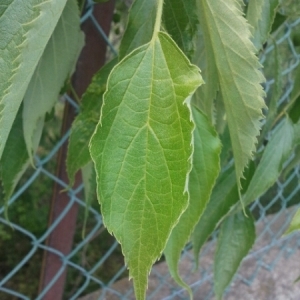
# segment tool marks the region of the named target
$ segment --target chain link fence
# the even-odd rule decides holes
[[[48,226],[47,221],[51,186],[55,181],[63,191],[69,188],[68,184],[54,175],[55,160],[58,152],[69,136],[69,132],[58,139],[59,126],[57,122],[64,103],[69,102],[77,111],[78,105],[66,94],[56,107],[56,120],[48,125],[48,136],[44,137],[36,159],[36,167],[24,175],[14,195],[9,201],[9,209],[10,223],[4,217],[5,207],[0,207],[0,299],[43,299],[46,294],[60,278],[61,274],[68,270],[63,299],[135,299],[132,284],[128,279],[128,274],[119,245],[107,232],[103,225],[97,202],[88,207],[89,215],[84,236],[81,235],[84,225],[84,213],[86,204],[81,197],[83,186],[68,190],[69,202],[56,220]],[[298,162],[299,149],[286,164],[286,168],[274,186],[263,196],[252,204],[251,209],[257,220],[257,241],[252,251],[245,259],[239,272],[227,292],[227,299],[240,299],[230,292],[246,286],[261,284],[256,282],[262,272],[271,272],[276,267],[283,257],[292,257],[300,246],[300,234],[296,233],[285,237],[281,237],[300,203],[300,170]],[[264,63],[267,80],[265,88],[268,93],[274,83],[272,65],[276,49],[280,54],[283,89],[279,105],[288,101],[294,85],[294,70],[299,66],[300,50],[295,46],[294,37],[295,33],[300,30],[300,19],[286,20],[277,31],[274,40],[268,43],[260,59]],[[202,250],[199,270],[193,272],[193,257],[189,245],[183,253],[179,269],[184,279],[192,288],[195,294],[195,299],[213,299],[212,261],[216,237],[216,232]],[[188,295],[171,279],[164,261],[155,264],[150,277],[147,299],[188,299]],[[46,245],[47,238],[65,217],[75,203],[80,206],[72,250],[66,255],[56,249]],[[50,252],[60,258],[61,266],[49,283],[38,292],[38,281],[43,251]],[[106,42],[111,53],[117,52],[94,16],[94,4],[89,1],[82,19],[82,23],[91,20],[98,32]],[[61,236],[62,242],[65,237]]]

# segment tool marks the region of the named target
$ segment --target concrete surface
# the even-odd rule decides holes
[[[300,275],[300,233],[286,240],[278,238],[274,239],[274,233],[281,237],[282,231],[287,225],[287,218],[292,214],[288,210],[277,217],[269,216],[262,221],[256,224],[256,228],[258,239],[253,249],[254,254],[247,258],[242,264],[239,270],[239,274],[231,285],[229,290],[224,297],[225,300],[300,300],[300,282],[293,284],[294,280]],[[201,258],[200,261],[201,268],[199,272],[194,273],[191,271],[193,267],[192,255],[186,254],[179,265],[180,273],[189,285],[194,285],[194,300],[206,300],[215,299],[212,293],[212,284],[211,271],[214,251],[212,246]],[[189,299],[187,294],[174,295],[174,291],[179,290],[177,285],[168,277],[162,287],[156,295],[151,297],[152,300],[170,299],[169,300]],[[149,280],[149,286],[147,295],[152,293],[162,282],[161,276],[168,276],[168,268],[164,262],[154,266],[154,270],[151,274]],[[125,278],[114,284],[111,288],[118,291],[124,295],[128,289],[132,287],[132,282]],[[100,290],[80,298],[80,300],[97,300],[101,294]],[[121,298],[108,292],[102,300],[118,300]],[[272,247],[267,251],[261,251],[266,248],[272,244]],[[199,287],[200,278],[204,282]],[[269,224],[266,232],[265,224]],[[203,276],[208,276],[206,281]],[[129,299],[135,299],[132,295]],[[259,260],[260,264],[256,264]]]

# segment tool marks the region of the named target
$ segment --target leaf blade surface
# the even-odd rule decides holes
[[[121,244],[130,272],[130,277],[134,278],[135,290],[137,299],[144,299],[147,283],[147,276],[154,261],[159,258],[164,248],[171,230],[188,204],[187,183],[187,175],[191,170],[192,140],[193,124],[190,119],[190,111],[184,101],[202,82],[198,67],[190,64],[187,59],[171,39],[165,33],[158,33],[151,42],[137,49],[123,59],[113,70],[109,77],[107,92],[105,93],[100,122],[91,141],[90,150],[96,169],[98,185],[97,191],[105,224],[109,231],[113,233]]]
[[[245,217],[244,212],[240,212],[237,214],[227,217],[221,227],[220,233],[218,240],[214,261],[214,289],[218,300],[221,299],[225,289],[231,281],[239,266],[242,260],[248,253],[254,244],[255,238],[255,229],[254,220],[249,211]]]
[[[83,43],[83,35],[80,31],[80,22],[78,6],[76,1],[72,0],[68,0],[60,18],[51,37],[48,42],[31,79],[24,97],[23,118],[24,137],[29,155],[32,159],[34,144],[38,144],[43,126],[46,113],[49,113],[56,102],[61,88],[67,77],[71,72]],[[33,141],[37,134],[37,141]]]
[[[202,12],[202,25],[205,21],[207,30],[205,34],[209,37],[204,40],[214,52],[214,61],[209,61],[210,64],[216,64],[222,97],[225,107],[233,150],[238,186],[240,190],[240,179],[246,166],[254,151],[261,125],[260,121],[263,117],[262,110],[265,106],[263,99],[264,93],[260,84],[265,80],[262,74],[259,70],[260,66],[258,59],[255,55],[256,50],[250,40],[250,33],[249,26],[244,18],[240,3],[235,0],[224,1],[212,0],[198,0],[199,8]]]
[[[66,4],[66,0],[59,0],[41,1],[33,0],[22,2],[11,0],[3,4],[0,16],[0,86],[0,158],[11,128],[31,78],[40,58]]]

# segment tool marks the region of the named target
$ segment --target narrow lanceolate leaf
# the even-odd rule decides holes
[[[298,209],[291,222],[288,229],[285,231],[284,235],[287,235],[295,231],[296,231],[300,230],[300,209]]]
[[[220,166],[219,157],[221,149],[221,144],[215,131],[208,121],[208,119],[194,106],[192,105],[193,117],[196,127],[194,133],[194,143],[193,168],[190,174],[188,187],[190,196],[188,208],[185,211],[181,216],[179,221],[172,231],[172,232],[164,252],[171,274],[178,284],[186,288],[191,292],[190,288],[183,282],[178,273],[178,264],[181,253],[185,245],[189,240],[193,230],[204,210],[209,199],[214,184],[220,170]]]
[[[251,29],[253,37],[252,40],[258,52],[262,47],[262,46],[267,40],[271,31],[273,22],[276,15],[276,11],[279,4],[279,0],[250,0],[248,5],[247,14],[247,19],[252,27]]]
[[[201,16],[202,11],[199,9],[199,14],[200,28],[198,28],[196,42],[196,48],[194,56],[193,62],[200,67],[202,76],[205,83],[198,89],[195,94],[195,98],[197,105],[208,117],[211,122],[214,123],[214,101],[216,97],[219,86],[218,74],[213,51],[212,46],[210,42],[210,38],[208,34],[206,34],[208,31],[207,24]]]
[[[4,149],[3,154],[0,161],[0,179],[1,179],[4,192],[4,202],[6,202],[11,196],[21,176],[22,176],[29,164],[29,160],[23,135],[22,116],[22,105],[15,119]]]
[[[32,156],[35,133],[43,128],[44,119],[47,112],[50,112],[57,100],[60,90],[63,85],[66,78],[71,72],[83,43],[83,35],[80,31],[80,23],[79,12],[76,0],[68,0],[63,12],[39,62],[27,89],[24,99],[23,119],[24,135],[28,152],[31,158]]]
[[[194,44],[194,37],[197,31],[198,19],[196,13],[196,0],[184,1],[186,0],[165,0],[164,3],[163,21],[166,29],[176,43],[187,56],[191,58],[194,52],[195,45]]]
[[[135,0],[132,5],[129,14],[127,26],[122,40],[119,51],[119,58],[122,59],[131,52],[138,47],[147,43],[152,39],[155,23],[158,6],[158,1],[140,0]]]
[[[213,189],[211,197],[204,212],[201,217],[200,220],[196,226],[192,237],[193,247],[196,265],[196,269],[198,266],[198,257],[201,249],[209,237],[222,220],[230,210],[233,205],[239,201],[239,195],[236,181],[235,172],[233,166],[222,173],[219,177],[216,184]],[[252,177],[254,173],[255,169],[254,163],[250,163],[249,167],[246,170],[244,175],[245,179],[242,180],[242,191],[247,190],[249,184]]]
[[[278,50],[279,50],[277,45],[275,41],[274,43],[274,63],[272,66],[274,70],[274,83],[272,87],[270,99],[268,103],[268,110],[267,115],[260,138],[259,139],[260,144],[264,139],[266,135],[269,131],[270,130],[275,119],[277,114],[277,108],[278,102],[282,92],[283,84],[282,76],[281,63],[280,55]]]
[[[91,161],[83,167],[81,168],[83,185],[84,185],[84,194],[85,202],[86,204],[84,208],[85,210],[84,216],[84,220],[82,234],[83,238],[85,235],[86,226],[88,218],[89,210],[91,206],[93,200],[96,199],[96,176],[93,163]]]
[[[210,38],[205,38],[205,43],[212,49],[214,57],[214,61],[208,61],[207,64],[216,64],[218,77],[220,88],[224,102],[232,144],[237,178],[239,189],[240,187],[240,182],[244,169],[255,150],[255,146],[260,128],[260,120],[262,117],[262,110],[265,106],[262,96],[264,95],[262,88],[260,84],[264,79],[262,73],[258,70],[260,66],[258,59],[255,55],[255,48],[250,40],[250,33],[249,26],[243,16],[240,4],[235,0],[222,1],[216,0],[198,0],[201,17],[201,24],[206,23],[204,34]]]
[[[288,159],[292,152],[294,148],[297,141],[297,137],[295,134],[295,127],[291,121],[287,117],[278,127],[273,134],[264,151],[262,158],[259,163],[247,190],[243,197],[242,201],[245,206],[249,204],[257,198],[266,192],[276,181],[281,172],[283,167],[283,163]],[[239,203],[233,208],[232,212],[234,212],[241,208]]]
[[[109,77],[107,91],[104,96],[104,102],[99,123],[91,141],[90,150],[96,169],[98,185],[97,192],[105,225],[121,244],[130,272],[130,277],[134,278],[135,291],[137,299],[144,299],[147,283],[147,277],[153,263],[160,257],[172,229],[188,204],[187,177],[191,167],[193,124],[190,119],[190,111],[184,101],[202,82],[198,67],[190,64],[187,59],[169,36],[163,33],[157,33],[149,43],[137,49],[123,59],[113,70]]]
[[[248,253],[254,244],[255,238],[255,229],[254,220],[252,217],[250,212],[247,212],[247,216],[242,212],[240,212],[232,216],[227,217],[221,227],[216,250],[214,262],[214,289],[217,299],[222,299],[222,296],[225,289],[231,281],[239,266],[242,260]]]
[[[198,269],[198,258],[200,251],[202,247],[205,243],[214,230],[221,218],[229,211],[230,207],[234,204],[239,200],[236,182],[235,169],[231,168],[221,174],[212,192],[211,198],[199,221],[195,227],[192,237],[193,248],[196,266]]]
[[[40,1],[30,0],[23,2],[11,0],[0,5],[0,158],[13,123],[32,76],[39,61],[61,15],[67,0],[56,0]]]
[[[67,170],[71,186],[73,185],[76,172],[91,161],[88,145],[91,138],[99,121],[103,95],[105,91],[107,79],[112,69],[118,60],[114,59],[103,67],[93,78],[92,81],[82,99],[81,110],[72,125],[67,157]]]

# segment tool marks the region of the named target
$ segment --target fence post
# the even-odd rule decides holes
[[[81,97],[89,84],[93,75],[104,65],[107,45],[105,41],[95,27],[91,19],[87,19],[82,25],[82,29],[85,34],[85,45],[78,61],[75,73],[72,80],[75,91]],[[63,219],[51,233],[46,241],[46,246],[55,249],[66,256],[72,249],[73,238],[75,231],[78,208],[78,204],[74,203]],[[39,294],[47,287],[53,278],[62,267],[64,267],[61,258],[56,254],[45,250],[42,265],[39,288]],[[54,183],[48,226],[50,226],[55,220],[64,210],[70,201],[69,197],[67,192],[61,192],[62,188],[58,183]],[[107,35],[109,33],[114,7],[114,0],[110,0],[109,2],[95,5],[94,7],[93,16]],[[60,276],[43,297],[43,300],[59,300],[63,298],[64,286],[67,273],[66,265],[64,270]],[[66,141],[59,151],[57,159],[57,165],[56,176],[67,184],[68,180],[65,163],[68,145]],[[60,134],[64,135],[70,127],[75,116],[74,109],[67,103],[65,107],[62,130]],[[81,174],[77,173],[75,180],[74,188],[78,187],[81,182]]]

